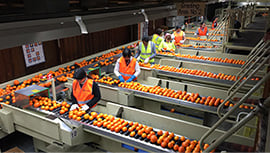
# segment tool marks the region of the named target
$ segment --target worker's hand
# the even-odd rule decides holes
[[[82,106],[81,109],[82,110],[87,111],[89,108],[90,107],[86,104]]]
[[[150,58],[149,57],[145,59],[144,63],[147,64],[149,62]]]
[[[120,75],[118,78],[119,78],[120,82],[125,82],[124,78]]]
[[[131,75],[133,76],[129,78],[126,82],[130,82],[134,80],[136,77],[135,75]]]
[[[74,110],[80,107],[76,104],[73,104],[70,109],[70,111]]]
[[[138,63],[140,60],[140,56],[138,56],[137,59]]]

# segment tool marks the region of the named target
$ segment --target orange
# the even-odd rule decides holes
[[[171,148],[169,149],[173,148],[174,144],[171,142],[168,143],[168,148]]]
[[[136,133],[133,131],[130,133],[131,138],[132,137],[134,137]]]
[[[96,118],[98,114],[95,112],[91,112],[91,117],[92,115],[95,119]]]
[[[38,102],[34,104],[34,107],[37,108],[40,106],[40,103]]]
[[[84,120],[85,118],[86,120],[89,119],[89,114],[85,114],[84,116]]]
[[[178,149],[178,152],[183,153],[185,152],[185,148],[182,146],[181,145]]]
[[[182,142],[185,141],[185,137],[183,135],[180,139]]]
[[[173,147],[174,150],[177,151],[179,147],[176,143]]]
[[[127,130],[127,127],[123,127],[122,130],[124,132],[128,131]]]
[[[67,104],[68,103],[64,101],[60,104],[63,106],[66,106]]]
[[[159,130],[157,134],[160,136],[164,133],[163,132],[162,130]]]
[[[175,141],[179,140],[179,136],[175,136],[174,139]]]
[[[20,82],[18,80],[14,80],[14,85],[16,86],[20,84]]]
[[[142,138],[145,138],[147,136],[146,133],[143,133],[142,136]]]
[[[163,141],[161,144],[161,147],[166,148],[167,147],[167,143]]]
[[[10,96],[7,96],[5,97],[7,101],[8,100],[10,99]]]
[[[150,138],[150,140],[153,144],[154,143],[157,141],[157,136],[156,135],[152,135]]]

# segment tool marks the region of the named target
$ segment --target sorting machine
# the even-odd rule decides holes
[[[128,146],[132,146],[150,152],[162,151],[173,152],[171,150],[137,139],[92,126],[89,122],[83,120],[79,121],[75,121],[67,118],[65,113],[63,116],[56,112],[49,112],[42,110],[29,107],[24,109],[20,107],[12,105],[2,104],[3,109],[0,109],[0,124],[2,136],[9,134],[15,131],[19,131],[27,134],[33,137],[35,148],[38,150],[47,152],[52,151],[81,151],[90,149],[84,143],[94,142],[90,144],[108,151],[127,151]],[[104,84],[99,84],[102,95],[102,99],[97,107],[92,110],[117,116],[121,116],[124,119],[141,123],[155,128],[173,132],[181,136],[182,135],[192,139],[199,139],[209,128],[206,126],[211,126],[210,119],[215,119],[216,108],[170,98],[132,90]],[[138,82],[152,86],[157,85],[164,87],[191,92],[195,92],[205,96],[212,96],[224,98],[227,90],[217,89],[184,83],[150,77],[153,70],[143,70]],[[254,131],[247,137],[242,136],[243,128],[238,134],[234,135],[226,141],[233,143],[249,146],[253,146],[254,142]],[[103,53],[107,53],[114,49],[87,57],[71,62],[24,77],[17,79],[21,81],[28,79],[40,73],[47,73],[52,70],[56,70],[61,67],[65,67],[79,61],[99,56]],[[109,65],[101,68],[101,74],[106,75],[111,75],[112,71],[113,65]],[[57,95],[66,87],[71,87],[71,82],[63,84],[56,84]],[[224,132],[225,126],[224,129],[216,130],[212,138],[215,139]],[[98,63],[93,63],[83,68],[88,71]],[[254,129],[255,119],[248,124],[247,128]],[[12,84],[13,80],[0,85],[3,89],[7,84]],[[133,44],[135,42],[119,47],[121,48]],[[115,55],[114,61],[122,55]],[[167,110],[174,109],[176,111],[172,113]],[[236,113],[231,118],[237,118]],[[245,112],[251,110],[241,109]],[[241,93],[235,96],[241,97]],[[233,123],[233,120],[227,122]],[[206,143],[211,143],[210,140]]]

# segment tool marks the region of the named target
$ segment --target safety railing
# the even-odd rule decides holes
[[[236,109],[238,109],[240,105],[246,101],[260,86],[266,81],[270,79],[270,72],[268,72],[263,78],[246,93],[229,111],[225,113],[223,117],[222,117],[201,137],[200,142],[200,148],[201,148],[203,152],[209,152],[211,151],[219,145],[225,140],[229,137],[244,125],[255,116],[262,107],[269,105],[270,101],[270,97],[269,97],[266,99],[264,104],[257,105],[246,117],[239,122],[237,123],[229,130],[221,136],[215,140],[214,141],[208,148],[204,150],[203,147],[204,142],[210,134],[214,132]]]
[[[244,103],[248,98],[262,86],[264,82],[268,81],[270,78],[270,72],[269,72],[259,80],[238,102],[237,101],[231,109],[222,116],[221,111],[225,103],[221,103],[217,109],[217,113],[220,118],[201,138],[200,142],[200,146],[204,152],[209,152],[215,148],[239,129],[255,116],[261,108],[270,104],[270,96],[266,99],[264,104],[257,105],[254,110],[253,110],[249,113],[240,121],[236,123],[233,127],[220,137],[215,140],[208,148],[204,150],[202,145],[203,143],[209,136],[215,130],[236,110],[238,109],[240,105]],[[261,41],[255,46],[255,49],[251,52],[245,65],[243,65],[241,70],[238,74],[239,78],[235,83],[228,91],[228,95],[226,99],[224,101],[232,100],[231,99],[249,80],[269,61],[270,57],[270,49],[269,42],[265,42]],[[245,81],[243,78],[246,77]]]
[[[228,96],[232,92],[234,88],[237,88],[239,90],[241,88],[238,88],[237,87],[244,77],[247,77],[252,74],[252,76],[258,71],[253,71],[253,73],[250,73],[256,66],[258,70],[259,70],[257,66],[259,65],[257,64],[261,65],[260,68],[264,65],[258,64],[263,61],[267,61],[263,60],[264,56],[269,52],[270,48],[270,46],[267,46],[270,44],[269,42],[263,43],[265,42],[260,42],[258,43],[262,45],[257,46],[259,45],[254,46],[258,48],[254,51],[253,50],[254,55],[250,55],[248,59],[244,65],[242,66],[240,70],[236,76],[237,81],[234,83],[228,91]],[[242,87],[244,84],[241,85],[241,86]],[[248,79],[244,80],[247,81],[247,80]]]

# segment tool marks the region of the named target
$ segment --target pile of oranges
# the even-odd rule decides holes
[[[216,39],[202,39],[199,37],[186,37],[187,40],[202,41],[206,41],[213,42],[218,42],[218,40]]]
[[[51,85],[51,83],[50,82],[46,83],[40,83],[41,79],[41,77],[46,76],[49,74],[52,74],[54,78],[60,75],[67,74],[66,77],[73,77],[73,73],[75,72],[69,73],[77,67],[73,66],[68,66],[65,68],[59,68],[59,69],[55,71],[51,71],[46,74],[41,74],[37,75],[30,79],[21,82],[17,80],[14,81],[14,85],[7,85],[5,89],[0,88],[0,97],[6,95],[10,94],[15,91],[29,86],[34,84],[38,84],[41,86],[46,87],[50,87]],[[81,67],[91,64],[96,61],[98,61],[105,60],[105,61],[100,63],[101,67],[103,65],[107,65],[111,64],[113,59],[111,57],[115,55],[119,54],[123,51],[119,49],[116,50],[102,55],[102,56],[94,58],[89,61],[83,60],[83,61],[79,63],[75,62],[74,65]],[[59,77],[61,78],[57,79],[58,81],[65,82],[67,79],[64,77]],[[131,45],[127,47],[132,49],[132,45]],[[99,65],[100,64],[96,64],[95,67]],[[112,61],[109,61],[109,57],[110,60]]]
[[[224,36],[224,34],[215,34],[209,33],[209,35],[220,36]],[[194,34],[196,32],[191,31],[187,31],[184,33],[189,33]],[[211,32],[211,29],[210,30]]]
[[[127,82],[123,82],[117,85],[119,86],[119,87],[131,89],[140,91],[147,92],[158,95],[169,97],[182,100],[205,105],[209,106],[213,106],[217,107],[219,104],[224,102],[224,100],[219,98],[209,96],[207,97],[202,97],[197,93],[188,93],[185,91],[177,90],[179,91],[171,90],[173,89],[162,88],[159,86],[155,86],[153,87],[141,85],[140,83],[135,82],[125,83]],[[229,106],[231,104],[228,100],[225,104],[225,106]]]
[[[127,82],[122,82],[117,85],[120,87],[135,90],[139,91],[146,92],[162,96],[164,96],[181,100],[191,102],[208,106],[213,106],[218,107],[222,102],[223,104],[224,100],[219,98],[209,96],[207,97],[203,97],[201,96],[197,93],[188,93],[185,91],[177,90],[179,91],[171,90],[173,89],[162,88],[159,86],[152,86],[154,87],[149,86],[145,86],[137,82],[133,82],[125,83]],[[233,107],[234,105],[232,102],[228,101],[226,101],[224,105],[224,106],[228,107]],[[241,108],[250,109],[254,109],[254,107],[245,105],[242,105],[238,107]]]
[[[61,103],[57,103],[59,102],[54,101],[47,97],[36,96],[34,97],[29,101],[29,105],[36,107],[34,108],[39,108],[39,106],[42,110],[53,111],[53,110],[58,108],[61,107],[60,114],[63,114],[69,110],[70,106],[71,105],[64,101]]]
[[[84,114],[86,114],[86,111],[78,109],[74,109],[76,110],[69,111],[69,118],[75,120],[80,121],[81,120],[83,115],[88,116]],[[61,112],[60,113],[61,115]]]
[[[154,69],[165,71],[168,71],[178,73],[193,75],[205,77],[217,79],[233,81],[236,81],[236,76],[234,75],[229,75],[222,73],[215,74],[215,73],[203,71],[201,70],[192,69],[182,68],[178,68],[171,66],[162,66],[159,64],[150,65],[150,64],[139,63],[140,66],[149,68]],[[259,80],[259,78],[252,78],[252,80]],[[245,77],[242,79],[244,80],[247,78]]]
[[[237,64],[241,65],[245,64],[245,61],[241,60],[237,59],[239,60],[225,58],[225,59],[214,57],[206,57],[202,56],[190,55],[186,55],[178,53],[178,54],[173,53],[169,52],[168,52],[158,51],[160,52],[156,52],[161,55],[174,56],[182,58],[186,58],[200,60],[219,62],[224,63]]]
[[[120,81],[121,80],[117,80],[112,78],[108,76],[107,77],[105,76],[101,78],[97,77],[93,77],[96,78],[94,80],[95,82],[104,83],[110,85],[118,84]]]
[[[75,120],[80,121],[82,118],[86,120],[90,120],[91,122],[90,123],[97,127],[101,127],[111,131],[112,132],[120,133],[123,134],[128,135],[131,137],[139,138],[142,140],[146,140],[146,142],[151,142],[149,143],[160,145],[161,147],[171,149],[175,151],[184,152],[193,152],[191,151],[200,152],[201,150],[199,144],[197,140],[192,141],[183,136],[178,136],[173,133],[174,132],[169,133],[168,131],[161,131],[163,130],[155,131],[152,127],[145,125],[137,123],[139,122],[134,122],[130,121],[130,122],[120,118],[115,118],[114,116],[106,114],[94,112],[92,112],[89,114],[82,111],[76,110],[69,112],[69,118]],[[208,144],[204,144],[204,149],[205,149],[209,146]]]

